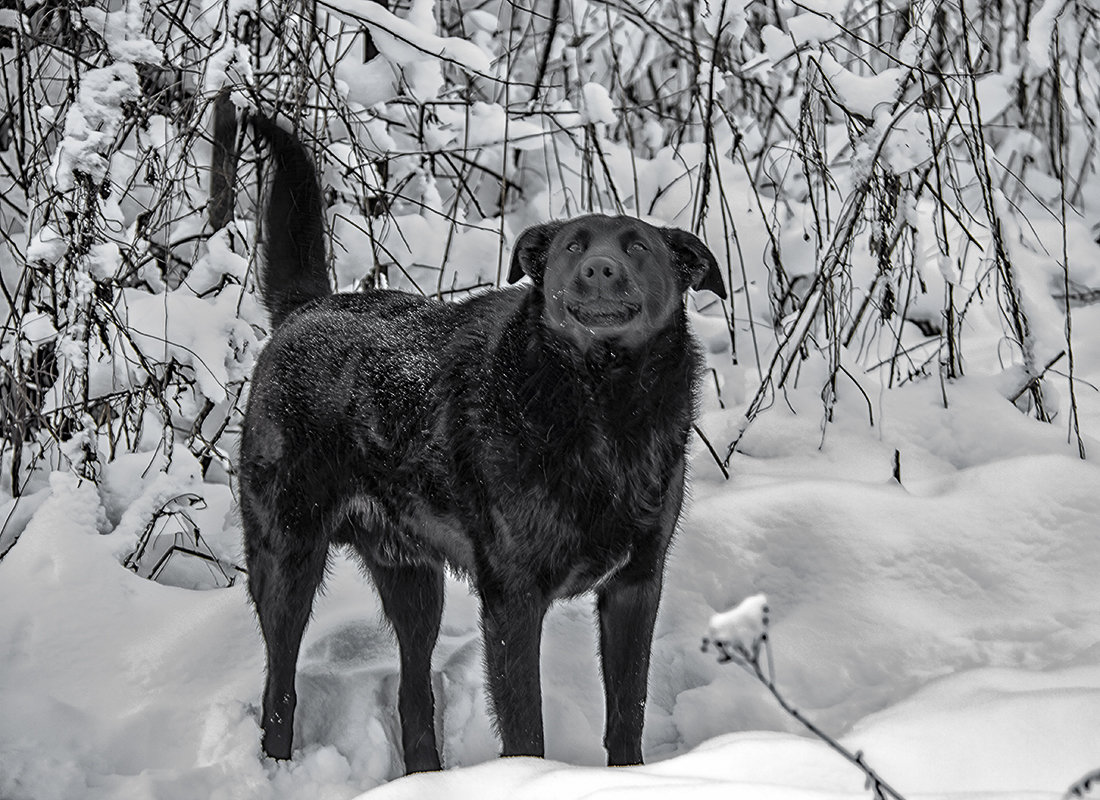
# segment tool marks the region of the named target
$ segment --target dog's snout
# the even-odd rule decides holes
[[[618,261],[609,257],[597,256],[585,260],[579,267],[577,277],[580,284],[586,288],[596,290],[614,287],[623,275],[623,265]]]

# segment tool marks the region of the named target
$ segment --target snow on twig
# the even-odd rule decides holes
[[[811,733],[862,771],[866,779],[866,786],[877,800],[906,800],[903,796],[880,776],[867,762],[862,751],[850,751],[808,719],[783,696],[776,685],[769,641],[769,609],[765,595],[757,594],[747,598],[734,608],[711,616],[707,634],[702,641],[703,652],[713,649],[717,652],[719,663],[737,663],[766,688],[782,709]]]
[[[1077,798],[1084,798],[1090,794],[1094,785],[1100,785],[1100,767],[1098,769],[1091,771],[1075,782],[1069,787],[1063,796],[1063,800],[1077,800]]]

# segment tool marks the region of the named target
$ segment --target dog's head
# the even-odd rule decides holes
[[[641,346],[666,325],[681,306],[687,289],[707,289],[725,299],[726,293],[716,259],[702,241],[684,230],[655,227],[635,218],[590,215],[568,221],[547,223],[527,229],[515,243],[509,275],[510,283],[528,274],[544,299],[544,320],[548,326],[569,336],[583,351],[596,342],[611,342],[627,348]]]

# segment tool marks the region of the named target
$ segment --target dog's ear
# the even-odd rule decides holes
[[[541,283],[546,266],[549,250],[554,237],[562,226],[562,222],[550,222],[527,228],[514,242],[507,282],[513,283],[519,280],[526,274],[537,284]]]
[[[689,287],[696,290],[709,290],[723,299],[728,298],[719,266],[715,257],[708,247],[696,236],[683,230],[674,228],[665,228],[661,231],[667,245],[672,253],[676,270],[685,280],[685,289]]]

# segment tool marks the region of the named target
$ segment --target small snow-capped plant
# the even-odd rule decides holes
[[[1086,797],[1091,794],[1094,788],[1100,787],[1100,769],[1096,769],[1088,773],[1071,785],[1067,790],[1063,796],[1063,800],[1073,800]]]
[[[768,617],[769,610],[766,595],[756,594],[745,599],[733,609],[713,615],[710,620],[708,635],[703,638],[703,650],[707,651],[712,646],[718,653],[718,659],[721,664],[733,660],[746,665],[759,661],[761,650],[767,640]]]
[[[783,710],[814,735],[862,771],[866,779],[865,785],[876,800],[906,800],[903,796],[891,786],[866,763],[862,751],[852,753],[834,738],[817,727],[783,697],[776,686],[769,637],[769,607],[765,594],[757,594],[747,598],[730,610],[713,615],[710,619],[707,634],[702,641],[702,649],[705,653],[713,648],[718,654],[719,663],[737,663],[757,679],[775,699]]]
[[[235,564],[218,557],[203,536],[200,527],[191,515],[191,510],[205,507],[205,499],[195,492],[174,490],[176,484],[169,476],[161,474],[150,486],[126,511],[115,532],[124,536],[132,536],[136,539],[134,547],[122,562],[124,566],[142,577],[169,585],[186,586],[190,588],[211,588],[232,586],[243,569]],[[175,561],[179,575],[166,576],[166,566]],[[186,577],[186,583],[180,583],[180,575]]]

